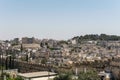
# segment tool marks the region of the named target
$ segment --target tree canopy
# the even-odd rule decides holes
[[[101,80],[96,71],[92,70],[94,71],[81,72],[79,73],[78,78],[74,78],[73,75],[72,75],[68,73],[64,74],[59,74],[56,78],[55,76],[54,80]]]
[[[74,37],[71,39],[76,39],[80,41],[85,40],[99,40],[112,41],[116,41],[120,40],[120,36],[115,35],[111,35],[101,34],[100,35],[96,34],[86,34],[88,35]]]

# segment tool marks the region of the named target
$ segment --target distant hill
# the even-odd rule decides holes
[[[72,39],[76,39],[80,41],[85,40],[98,40],[111,41],[116,41],[120,40],[120,36],[114,35],[100,34],[101,35],[95,34],[86,34],[88,35],[81,36],[77,36],[72,38]]]

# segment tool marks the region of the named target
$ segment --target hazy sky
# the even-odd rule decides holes
[[[0,39],[11,39],[17,37],[23,37],[27,36],[30,37],[34,36],[41,39],[45,38],[62,39],[68,39],[74,37],[72,36],[77,36],[87,34],[101,34],[99,33],[113,34],[120,35],[120,0],[0,0]]]

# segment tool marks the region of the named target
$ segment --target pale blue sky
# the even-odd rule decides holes
[[[30,37],[34,36],[41,39],[45,38],[62,39],[68,39],[73,37],[74,36],[78,36],[86,34],[101,34],[99,33],[113,34],[120,35],[120,0],[0,0],[0,39],[11,39],[17,37],[22,37],[26,36]]]

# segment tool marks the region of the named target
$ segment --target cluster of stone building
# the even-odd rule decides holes
[[[67,66],[72,66],[77,63],[80,64],[84,62],[88,62],[103,61],[103,62],[105,61],[112,60],[116,58],[120,58],[120,41],[83,41],[79,42],[75,39],[71,39],[66,41],[62,40],[61,41],[57,40],[49,39],[44,39],[40,40],[33,37],[31,38],[25,37],[21,39],[17,38],[14,39],[9,41],[8,40],[4,41],[0,41],[0,52],[3,53],[3,57],[9,56],[13,56],[15,60],[24,61],[31,63],[40,64],[48,64],[46,65],[52,64],[52,66],[62,67]],[[110,64],[112,64],[116,63],[117,64],[119,63],[114,62]]]
[[[83,41],[80,43],[76,42],[78,41],[76,40],[71,39],[67,41],[61,41],[50,39],[46,39],[40,40],[33,37],[31,38],[30,38],[25,37],[20,40],[19,38],[16,38],[12,40],[8,41],[1,41],[1,45],[2,44],[4,49],[6,50],[10,50],[14,51],[14,55],[16,59],[22,60],[26,60],[26,55],[27,57],[27,61],[34,63],[36,63],[41,64],[43,61],[44,65],[45,63],[49,63],[53,64],[57,66],[66,65],[72,65],[74,63],[81,63],[86,61],[91,62],[93,62],[97,60],[100,61],[105,61],[114,57],[120,57],[120,41]],[[7,54],[9,54],[8,52]]]

